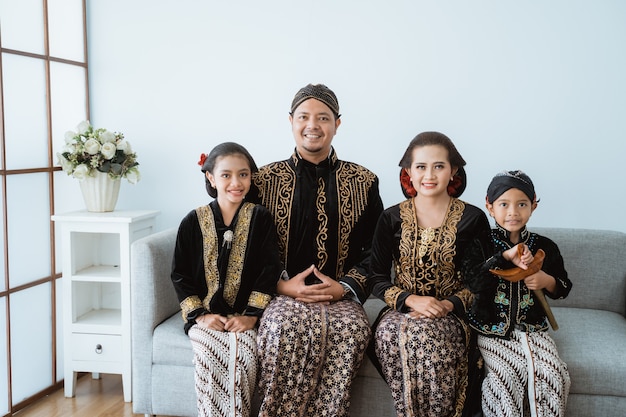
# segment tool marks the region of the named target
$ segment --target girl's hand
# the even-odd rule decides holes
[[[224,331],[224,326],[227,322],[227,318],[217,314],[205,314],[195,319],[196,323],[201,327],[213,330],[220,331]]]
[[[244,332],[253,328],[256,324],[259,318],[255,316],[234,316],[227,320],[224,326],[224,330],[230,332]]]

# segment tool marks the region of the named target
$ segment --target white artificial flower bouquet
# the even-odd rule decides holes
[[[77,126],[76,131],[68,131],[65,135],[65,146],[63,152],[57,153],[58,161],[64,171],[75,178],[81,180],[89,176],[93,176],[96,170],[103,173],[107,173],[111,179],[125,178],[132,184],[136,184],[140,179],[136,152],[132,151],[130,144],[124,137],[122,133],[112,132],[102,128],[95,129],[88,121],[83,121]]]

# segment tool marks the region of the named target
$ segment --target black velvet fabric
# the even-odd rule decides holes
[[[516,266],[502,257],[502,252],[516,245],[509,240],[509,235],[507,231],[499,226],[490,231],[494,244],[494,253],[484,264],[480,272],[471,276],[467,281],[468,288],[476,295],[468,317],[471,325],[482,334],[487,336],[508,338],[516,325],[526,331],[548,331],[548,325],[544,311],[541,305],[535,298],[533,292],[526,287],[523,280],[515,283],[504,280],[490,273],[489,269],[508,269]],[[541,269],[556,279],[556,287],[553,293],[544,290],[545,295],[553,299],[564,298],[569,294],[572,285],[564,266],[564,262],[557,244],[548,238],[528,231],[524,229],[521,234],[522,240],[534,255],[541,248],[546,255]],[[494,302],[497,296],[502,302]]]
[[[379,194],[378,177],[360,165],[339,160],[333,148],[328,158],[318,164],[312,164],[294,153],[290,159],[269,164],[261,168],[254,178],[255,185],[259,191],[259,201],[271,211],[278,228],[282,261],[288,274],[292,277],[314,264],[326,275],[350,286],[363,303],[368,295],[365,281],[368,271],[372,236],[379,216],[383,209],[382,201]]]
[[[384,300],[385,291],[394,286],[391,275],[391,270],[394,260],[398,260],[402,229],[402,220],[400,216],[400,206],[396,205],[385,210],[378,223],[373,244],[371,271],[368,282],[374,295]],[[490,227],[484,212],[476,207],[466,203],[462,217],[457,226],[456,241],[454,242],[456,250],[453,262],[456,269],[463,279],[468,275],[473,275],[475,270],[480,267],[486,258],[492,252],[489,234]],[[456,296],[452,295],[448,298],[455,306],[455,313],[460,317],[465,317],[466,308]],[[398,297],[397,306],[398,311],[407,312],[404,301],[411,293],[405,292]],[[426,293],[421,295],[427,295],[434,296],[435,294]]]
[[[223,233],[228,229],[233,230],[238,220],[239,211],[229,227],[225,225],[216,200],[209,204],[214,216],[219,248],[218,261],[219,277],[214,277],[220,281],[219,289],[211,298],[209,312],[217,314],[226,315],[236,313],[261,317],[263,309],[247,305],[249,297],[253,291],[274,296],[277,281],[281,271],[275,228],[271,215],[263,206],[256,205],[253,210],[239,289],[234,305],[230,306],[224,299],[223,292],[230,250],[227,245],[223,245]],[[196,210],[192,210],[181,221],[178,232],[172,266],[172,280],[179,302],[195,295],[204,300],[208,292],[205,273],[203,237]],[[195,317],[206,312],[204,308],[189,314],[185,328],[186,332],[195,322]]]

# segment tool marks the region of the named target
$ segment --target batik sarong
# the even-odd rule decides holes
[[[478,335],[478,344],[485,363],[486,374],[482,390],[482,404],[484,416],[513,417],[529,416],[536,417],[551,417],[564,416],[570,385],[570,379],[566,364],[559,357],[555,343],[547,332],[524,332],[514,329],[509,340]]]
[[[375,350],[385,379],[390,387],[397,415],[404,417],[435,417],[460,416],[463,408],[468,373],[466,340],[464,330],[458,319],[451,315],[442,318],[432,319],[426,318],[414,319],[396,310],[389,310],[380,320],[375,332]]]
[[[249,330],[245,332],[222,332],[208,329],[195,325],[188,332],[194,352],[195,378],[195,386],[198,400],[197,405],[199,417],[248,417],[250,414],[252,397],[254,392],[257,374],[256,341],[256,330]]]
[[[259,388],[262,399],[259,417],[325,416],[340,417],[348,415],[350,403],[350,391],[352,380],[362,361],[371,333],[366,314],[361,305],[353,301],[341,301],[328,305],[304,303],[285,296],[279,296],[270,302],[261,320],[258,339],[258,349],[260,372]]]

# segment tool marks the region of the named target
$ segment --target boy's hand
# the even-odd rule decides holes
[[[511,262],[515,265],[524,270],[528,269],[528,265],[531,264],[534,258],[532,254],[527,245],[521,243],[503,252],[503,258]]]
[[[541,290],[545,289],[550,292],[554,291],[556,286],[556,282],[555,278],[541,270],[536,273],[525,278],[524,281],[525,285],[531,290]]]

